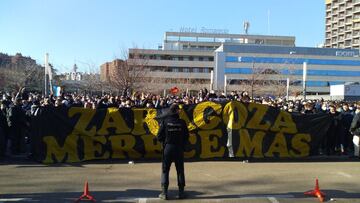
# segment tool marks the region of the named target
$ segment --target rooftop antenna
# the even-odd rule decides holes
[[[250,23],[247,21],[246,20],[243,24],[245,33],[247,36],[248,32],[250,26]]]

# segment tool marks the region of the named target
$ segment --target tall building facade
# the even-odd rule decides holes
[[[360,57],[347,57],[343,55],[352,56],[359,55],[359,50],[355,49],[314,48],[308,47],[261,46],[257,45],[248,45],[230,44],[224,43],[220,48],[215,51],[215,56],[216,62],[214,72],[214,88],[222,90],[226,83],[228,86],[228,90],[245,90],[249,91],[256,87],[256,93],[260,95],[268,94],[277,96],[284,95],[287,81],[289,79],[290,91],[294,93],[303,91],[303,79],[304,63],[307,64],[306,90],[307,94],[329,94],[331,85],[351,83],[360,81]]]
[[[226,90],[249,91],[254,87],[258,87],[257,94],[269,93],[273,95],[283,93],[288,79],[291,91],[302,92],[303,63],[306,62],[308,71],[307,90],[308,94],[329,94],[331,85],[360,81],[360,66],[359,49],[295,47],[295,37],[287,36],[272,36],[214,33],[180,32],[166,32],[162,45],[155,49],[139,49],[135,48],[129,49],[128,64],[142,64],[144,68],[142,91],[161,92],[166,89],[176,86],[182,91],[191,90],[197,91],[204,87],[220,91]],[[101,74],[102,80],[108,79],[112,69],[117,67],[115,63],[122,63],[116,60],[101,65]]]
[[[325,28],[325,47],[330,48],[343,48],[347,49],[349,48],[356,49],[360,49],[360,0],[325,0],[326,7]]]
[[[116,68],[119,68],[124,61],[119,59],[116,59],[110,62],[107,62],[101,65],[100,68],[100,80],[104,82],[105,82],[109,81],[114,74]]]
[[[274,46],[295,47],[295,37],[289,36],[248,35],[244,34],[210,33],[188,32],[165,32],[162,45],[155,49],[129,49],[129,63],[137,56],[144,60],[143,62],[136,61],[136,63],[146,64],[147,69],[146,74],[147,80],[145,81],[152,84],[143,86],[151,88],[150,91],[156,89],[161,90],[168,89],[175,86],[183,90],[198,90],[205,87],[209,89],[211,71],[213,71],[215,66],[215,52],[223,43],[240,44],[249,44],[265,46]]]

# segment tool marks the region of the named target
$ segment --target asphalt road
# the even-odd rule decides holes
[[[240,161],[187,162],[185,165],[187,185],[185,189],[187,196],[187,200],[176,200],[177,189],[175,168],[174,164],[172,168],[169,189],[171,202],[265,202],[269,203],[290,202],[320,202],[314,197],[306,197],[303,192],[314,189],[315,179],[319,178],[320,190],[326,193],[326,202],[360,202],[360,162],[343,160],[339,162],[278,162],[274,163],[268,162],[244,163]],[[108,162],[110,161],[59,165],[45,165],[24,161],[2,161],[0,165],[0,202],[72,202],[83,193],[84,183],[88,179],[90,192],[98,202],[164,202],[157,198],[160,191],[160,172],[161,166],[160,162],[127,164],[127,162]]]

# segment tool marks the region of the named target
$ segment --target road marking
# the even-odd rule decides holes
[[[116,200],[130,201],[132,202],[145,203],[149,200],[159,200],[159,198],[146,198],[130,197],[117,197]]]
[[[279,203],[279,201],[276,201],[278,200],[274,197],[268,197],[269,201],[272,203]]]
[[[133,197],[118,197],[115,199],[119,200],[128,201],[135,201],[139,198]]]
[[[7,202],[12,202],[25,201],[29,201],[33,199],[31,198],[2,198],[1,200],[0,198],[0,203]]]
[[[244,199],[250,199],[265,198],[274,198],[272,199],[281,198],[279,199],[284,198],[294,198],[294,195],[245,195],[243,196],[239,196],[239,198]]]
[[[243,196],[238,196],[239,199],[255,199],[266,198],[272,203],[278,203],[280,202],[276,199],[287,198],[294,198],[294,195],[255,195],[245,195]],[[159,198],[146,198],[128,197],[117,197],[116,199],[118,200],[129,201],[133,202],[144,203],[148,202],[148,200],[159,200]],[[211,202],[222,202],[223,199],[212,199]],[[0,203],[2,203],[1,201]]]
[[[337,172],[337,174],[345,177],[350,178],[352,177],[352,175],[342,172]]]
[[[147,198],[139,198],[138,203],[146,203],[147,202]]]
[[[204,175],[212,178],[219,179],[218,177],[210,174],[204,174]]]

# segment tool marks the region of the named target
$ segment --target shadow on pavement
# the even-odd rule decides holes
[[[217,202],[221,201],[228,202],[255,202],[260,201],[262,198],[264,202],[268,202],[267,198],[276,198],[276,202],[281,202],[280,199],[287,199],[286,203],[287,202],[296,202],[302,200],[307,200],[312,201],[318,199],[315,197],[307,196],[302,192],[288,192],[290,193],[266,194],[244,194],[216,195],[212,196],[200,195],[202,196],[194,195],[188,195],[186,200],[192,202],[204,201],[207,202]],[[360,197],[360,193],[349,193],[344,191],[338,190],[323,190],[326,195],[324,201],[335,201],[340,199],[346,202],[352,202],[355,200],[359,200],[355,202],[360,202]],[[273,202],[272,200],[269,201]]]
[[[183,202],[216,201],[229,201],[231,200],[236,201],[253,199],[254,200],[263,198],[264,199],[274,197],[278,199],[306,199],[313,200],[310,198],[316,198],[306,196],[301,192],[294,192],[275,194],[244,194],[216,195],[212,196],[196,191],[186,191],[186,200],[179,200]],[[139,200],[146,198],[146,201],[151,202],[164,202],[158,199],[159,190],[133,189],[129,189],[124,191],[94,191],[89,193],[96,199],[96,202],[142,202]],[[83,193],[77,192],[55,192],[53,193],[43,193],[21,194],[0,194],[0,201],[4,202],[8,201],[15,202],[14,200],[21,202],[48,202],[53,203],[74,202]],[[329,201],[331,199],[343,199],[350,202],[353,199],[360,199],[360,193],[350,193],[339,190],[322,190],[326,193],[326,197],[325,201]],[[177,190],[169,190],[169,200],[176,200]],[[90,202],[88,201],[79,201],[82,202]]]
[[[161,191],[159,190],[132,189],[128,189],[124,191],[90,191],[90,195],[91,195],[95,198],[96,202],[137,202],[141,199],[145,198],[154,201],[158,201],[158,196]],[[80,192],[56,192],[52,193],[40,193],[18,194],[0,194],[0,202],[38,202],[55,203],[74,202],[83,194]],[[185,191],[189,198],[193,199],[202,194],[202,193],[194,191]],[[175,190],[169,190],[169,199],[176,200],[177,191]],[[91,202],[85,200],[80,202]]]
[[[86,161],[75,163],[64,163],[48,164],[44,164],[40,162],[29,159],[24,155],[13,157],[7,157],[0,159],[0,165],[20,165],[17,167],[64,167],[68,166],[75,167],[82,167],[89,164],[128,164],[129,161],[133,161],[136,163],[160,163],[162,159],[149,159],[127,160],[114,159],[104,160],[94,160]],[[186,159],[185,162],[209,162],[207,161],[218,162],[224,161],[231,162],[237,162],[242,163],[246,160],[246,163],[288,163],[295,162],[299,163],[320,162],[360,162],[360,158],[350,158],[347,156],[309,156],[311,157],[299,158],[283,158],[279,159],[271,158],[264,158],[260,159],[250,158],[249,159],[243,158],[219,158],[199,160],[190,159]]]

